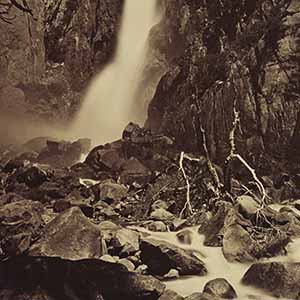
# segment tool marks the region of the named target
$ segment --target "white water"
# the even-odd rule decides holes
[[[278,299],[271,296],[265,291],[248,286],[242,285],[240,282],[243,276],[249,268],[250,264],[232,263],[228,262],[224,257],[221,248],[213,247],[207,247],[203,245],[204,237],[198,233],[198,228],[192,228],[188,229],[192,232],[192,245],[184,245],[179,242],[176,236],[177,232],[151,232],[147,230],[139,228],[138,230],[143,232],[150,233],[153,238],[166,241],[182,248],[192,250],[205,264],[208,270],[208,274],[205,276],[194,276],[165,282],[168,288],[175,291],[179,294],[185,297],[195,293],[200,293],[208,281],[218,278],[226,278],[236,290],[239,300],[253,299],[268,300]],[[299,250],[300,244],[300,239],[289,244],[287,250],[289,255],[273,258],[265,261],[296,262],[300,262],[300,254]]]
[[[143,66],[146,50],[147,37],[150,30],[157,20],[156,11],[157,5],[156,0],[126,0],[119,35],[116,55],[112,63],[107,66],[93,81],[85,97],[83,106],[71,131],[77,137],[86,137],[91,138],[94,145],[113,141],[119,138],[125,126],[131,121],[135,121],[136,117],[135,113],[133,100],[139,75]]]

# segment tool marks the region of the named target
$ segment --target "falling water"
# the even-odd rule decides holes
[[[85,97],[83,106],[71,131],[78,137],[87,137],[92,139],[93,144],[99,144],[112,141],[119,138],[122,131],[128,122],[134,121],[135,117],[134,103],[132,101],[134,93],[137,87],[138,77],[141,71],[145,56],[147,39],[149,31],[154,24],[157,18],[156,14],[157,4],[156,0],[126,0],[118,41],[117,51],[113,62],[106,67],[93,81]]]

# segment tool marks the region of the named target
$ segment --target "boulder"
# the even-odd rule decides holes
[[[112,239],[109,245],[111,249],[111,253],[114,255],[119,255],[123,257],[126,257],[131,255],[134,254],[139,251],[140,247],[139,243],[140,235],[137,231],[131,230],[126,228],[122,228],[118,230],[117,230],[115,235]]]
[[[204,265],[204,263],[191,253],[178,247],[166,242],[153,239],[154,238],[143,238],[140,245],[141,251],[141,258],[142,262],[148,266],[150,273],[162,276],[168,273],[172,269],[178,270],[180,275],[205,275],[207,271]]]
[[[168,227],[167,226],[164,222],[160,221],[149,221],[143,224],[143,226],[144,226],[151,231],[156,232],[164,232],[168,231]]]
[[[222,278],[218,278],[208,282],[204,287],[203,292],[211,295],[225,299],[232,299],[237,298],[237,295],[234,289],[231,285],[226,279]]]
[[[39,186],[46,181],[47,181],[48,177],[47,170],[43,169],[41,166],[35,165],[31,167],[30,167],[19,174],[17,177],[18,182],[23,183],[25,183],[28,187],[33,188],[35,188]]]
[[[21,200],[23,201],[14,202],[6,204],[0,208],[0,257],[4,255],[4,257],[17,255],[26,251],[31,245],[40,235],[44,224],[42,217],[44,209],[41,203],[28,200]]]
[[[175,292],[171,290],[165,290],[163,294],[160,296],[158,300],[184,300],[184,298],[183,297],[179,295]]]
[[[112,238],[116,236],[116,232],[118,231],[119,227],[119,226],[110,221],[104,221],[100,223],[99,226],[98,226],[101,232],[101,234],[103,238],[106,242],[108,245],[112,239]]]
[[[193,294],[185,298],[185,300],[222,300],[222,298],[217,297],[210,294],[202,293],[193,293]]]
[[[71,260],[78,260],[86,258],[99,258],[104,254],[105,250],[102,239],[100,229],[95,225],[91,223],[89,219],[85,217],[79,208],[73,207],[56,217],[56,218],[46,225],[42,238],[31,247],[29,252],[31,256],[44,256],[59,257]]]
[[[185,230],[183,230],[177,233],[176,236],[179,242],[183,244],[190,245],[192,244],[192,240],[193,232],[187,229]]]
[[[256,263],[251,266],[243,277],[242,282],[247,285],[251,285],[255,287],[264,289],[272,294],[276,297],[281,298],[298,299],[300,294],[300,263],[292,263],[273,262],[269,263]]]
[[[132,184],[135,182],[139,184],[143,185],[147,183],[151,180],[152,176],[152,172],[137,159],[133,157],[121,164],[120,182],[124,184]]]
[[[165,287],[160,281],[150,276],[144,276],[136,273],[128,272],[125,267],[119,264],[106,262],[100,260],[88,259],[77,261],[72,261],[51,257],[31,257],[21,256],[9,260],[0,262],[0,279],[1,285],[9,290],[13,293],[25,291],[30,294],[35,293],[39,290],[45,291],[46,293],[55,299],[69,299],[72,294],[72,299],[83,300],[105,299],[116,300],[124,299],[137,300],[156,300],[163,294]],[[33,299],[24,297],[23,299]]]
[[[244,195],[237,198],[236,203],[237,208],[240,214],[241,213],[244,217],[249,218],[250,218],[256,215],[257,212],[260,208],[260,206],[258,202],[250,196],[248,196]]]
[[[98,184],[97,185],[92,187],[93,192],[95,196],[95,201],[103,201],[109,204],[113,203],[118,202],[123,199],[128,195],[128,191],[126,187],[122,185],[109,181],[105,181],[105,182]]]
[[[240,262],[253,262],[260,258],[267,257],[272,257],[278,255],[282,255],[286,252],[285,248],[290,241],[290,239],[286,232],[275,230],[262,230],[261,234],[250,236],[249,232],[245,228],[238,224],[233,224],[225,228],[223,243],[223,253],[226,259],[231,262],[235,261]]]
[[[175,217],[173,214],[162,208],[160,208],[155,210],[150,214],[150,218],[153,220],[160,221],[170,221],[176,218]]]

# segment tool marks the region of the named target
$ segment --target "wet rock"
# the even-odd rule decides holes
[[[128,191],[126,187],[122,185],[109,181],[98,184],[92,188],[95,196],[95,201],[103,201],[109,204],[113,203],[118,202],[123,199],[128,195]]]
[[[123,258],[125,259],[121,259],[117,262],[120,264],[124,265],[128,271],[134,272],[133,271],[135,270],[135,266],[130,260]]]
[[[95,148],[88,154],[88,155],[85,161],[85,163],[95,171],[98,172],[105,171],[112,172],[118,172],[124,160],[121,149],[117,148],[109,147],[99,146]]]
[[[296,299],[299,297],[300,289],[300,263],[289,263],[274,262],[270,263],[257,263],[252,265],[248,270],[244,276],[242,282],[247,285],[251,285],[255,287],[264,289],[273,294],[275,297],[292,299]]]
[[[80,160],[81,154],[83,154],[86,149],[82,146],[80,142],[75,142],[71,143],[71,142],[62,141],[48,140],[46,143],[47,145],[39,154],[37,161],[43,164],[48,164],[53,167],[69,167],[76,163]]]
[[[144,224],[143,225],[148,229],[151,231],[156,232],[164,232],[168,231],[168,227],[167,226],[164,222],[160,221],[149,221]]]
[[[265,257],[272,257],[278,255],[282,255],[286,252],[285,248],[290,241],[290,239],[286,232],[276,230],[272,230],[268,229],[261,232],[260,236],[250,236],[249,232],[239,224],[232,224],[226,228],[224,235],[223,242],[223,253],[226,259],[231,262],[235,261],[240,262],[252,262],[258,259]]]
[[[35,188],[39,186],[46,181],[47,181],[48,177],[47,171],[40,166],[36,165],[31,167],[30,167],[23,172],[20,173],[17,178],[18,182],[23,183],[24,183],[31,188]]]
[[[179,295],[175,292],[171,290],[165,290],[163,294],[160,296],[158,300],[184,300],[184,298],[183,297]]]
[[[31,245],[41,234],[44,223],[42,219],[42,214],[44,209],[41,203],[28,200],[23,200],[18,202],[14,202],[6,204],[0,208],[0,248],[1,256],[12,256],[20,254],[29,249]]]
[[[44,290],[56,299],[68,299],[70,294],[77,299],[82,300],[105,299],[117,300],[121,299],[142,300],[157,300],[163,293],[165,286],[158,280],[150,276],[145,276],[134,273],[128,272],[125,267],[119,264],[105,262],[100,260],[89,259],[77,261],[69,261],[58,258],[42,257],[37,258],[31,257],[17,257],[17,258],[0,263],[0,280],[1,284],[13,292],[22,291],[26,287],[26,293],[36,292],[39,289]],[[64,289],[67,285],[68,289]]]
[[[139,251],[140,247],[139,243],[140,235],[138,232],[126,228],[122,228],[118,230],[117,231],[115,235],[112,239],[110,243],[111,251],[114,255],[119,255],[123,257],[126,257],[131,255],[134,254]]]
[[[172,269],[166,274],[165,274],[163,278],[168,280],[170,279],[175,280],[173,279],[178,279],[180,276],[178,270]]]
[[[179,242],[183,244],[190,245],[192,244],[192,237],[193,233],[190,230],[186,229],[188,230],[183,230],[177,233],[176,236]]]
[[[53,205],[53,211],[57,213],[59,213],[63,212],[68,209],[71,208],[71,204],[70,201],[63,199],[59,199],[61,200],[56,200]]]
[[[130,159],[124,162],[121,166],[120,181],[124,184],[128,184],[130,185],[136,182],[137,183],[141,185],[144,185],[150,181],[152,177],[152,174],[150,170],[141,163],[138,159],[134,158],[130,158]]]
[[[15,202],[23,201],[24,199],[23,197],[17,194],[13,193],[7,193],[0,196],[0,207],[4,206],[3,205]]]
[[[174,219],[176,217],[173,214],[162,208],[160,208],[155,210],[150,214],[150,218],[157,221],[169,221]]]
[[[90,222],[88,218],[85,217],[79,208],[73,207],[58,216],[52,221],[46,225],[42,238],[30,248],[30,255],[35,256],[46,256],[59,257],[72,260],[78,260],[86,258],[100,258],[104,253],[104,246],[99,228]]]
[[[214,296],[210,294],[202,293],[195,293],[185,298],[185,300],[222,300],[221,298]]]
[[[204,223],[199,229],[199,234],[204,234],[205,238],[204,243],[205,246],[219,247],[222,246],[223,240],[223,231],[226,219],[229,214],[235,214],[235,212],[233,212],[233,207],[229,203],[223,202],[218,205],[217,210],[216,212],[208,222],[209,223]]]
[[[226,299],[232,299],[237,298],[237,295],[234,289],[229,282],[225,279],[221,278],[217,278],[208,282],[204,287],[203,292],[214,296]]]
[[[149,271],[153,274],[162,276],[168,273],[172,269],[178,270],[180,275],[205,275],[207,271],[204,265],[204,263],[195,256],[187,251],[184,250],[169,243],[149,238],[143,238],[140,245],[141,251],[141,261],[149,267]]]
[[[236,205],[238,210],[244,217],[249,218],[255,216],[260,207],[259,203],[252,198],[252,197],[243,195],[245,196],[242,196],[238,197]]]
[[[98,226],[101,232],[103,238],[107,243],[111,243],[110,242],[113,237],[115,237],[117,230],[118,232],[119,226],[110,221],[104,221],[100,223],[99,226]]]

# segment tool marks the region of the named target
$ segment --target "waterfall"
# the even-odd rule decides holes
[[[126,0],[118,39],[116,55],[114,59],[92,82],[83,101],[83,105],[71,130],[76,137],[87,137],[92,139],[93,144],[100,144],[113,141],[120,138],[122,131],[129,121],[135,121],[135,113],[133,100],[135,91],[137,88],[138,77],[141,73],[143,64],[145,59],[146,47],[148,34],[151,28],[155,24],[156,18],[157,3],[156,0]]]

